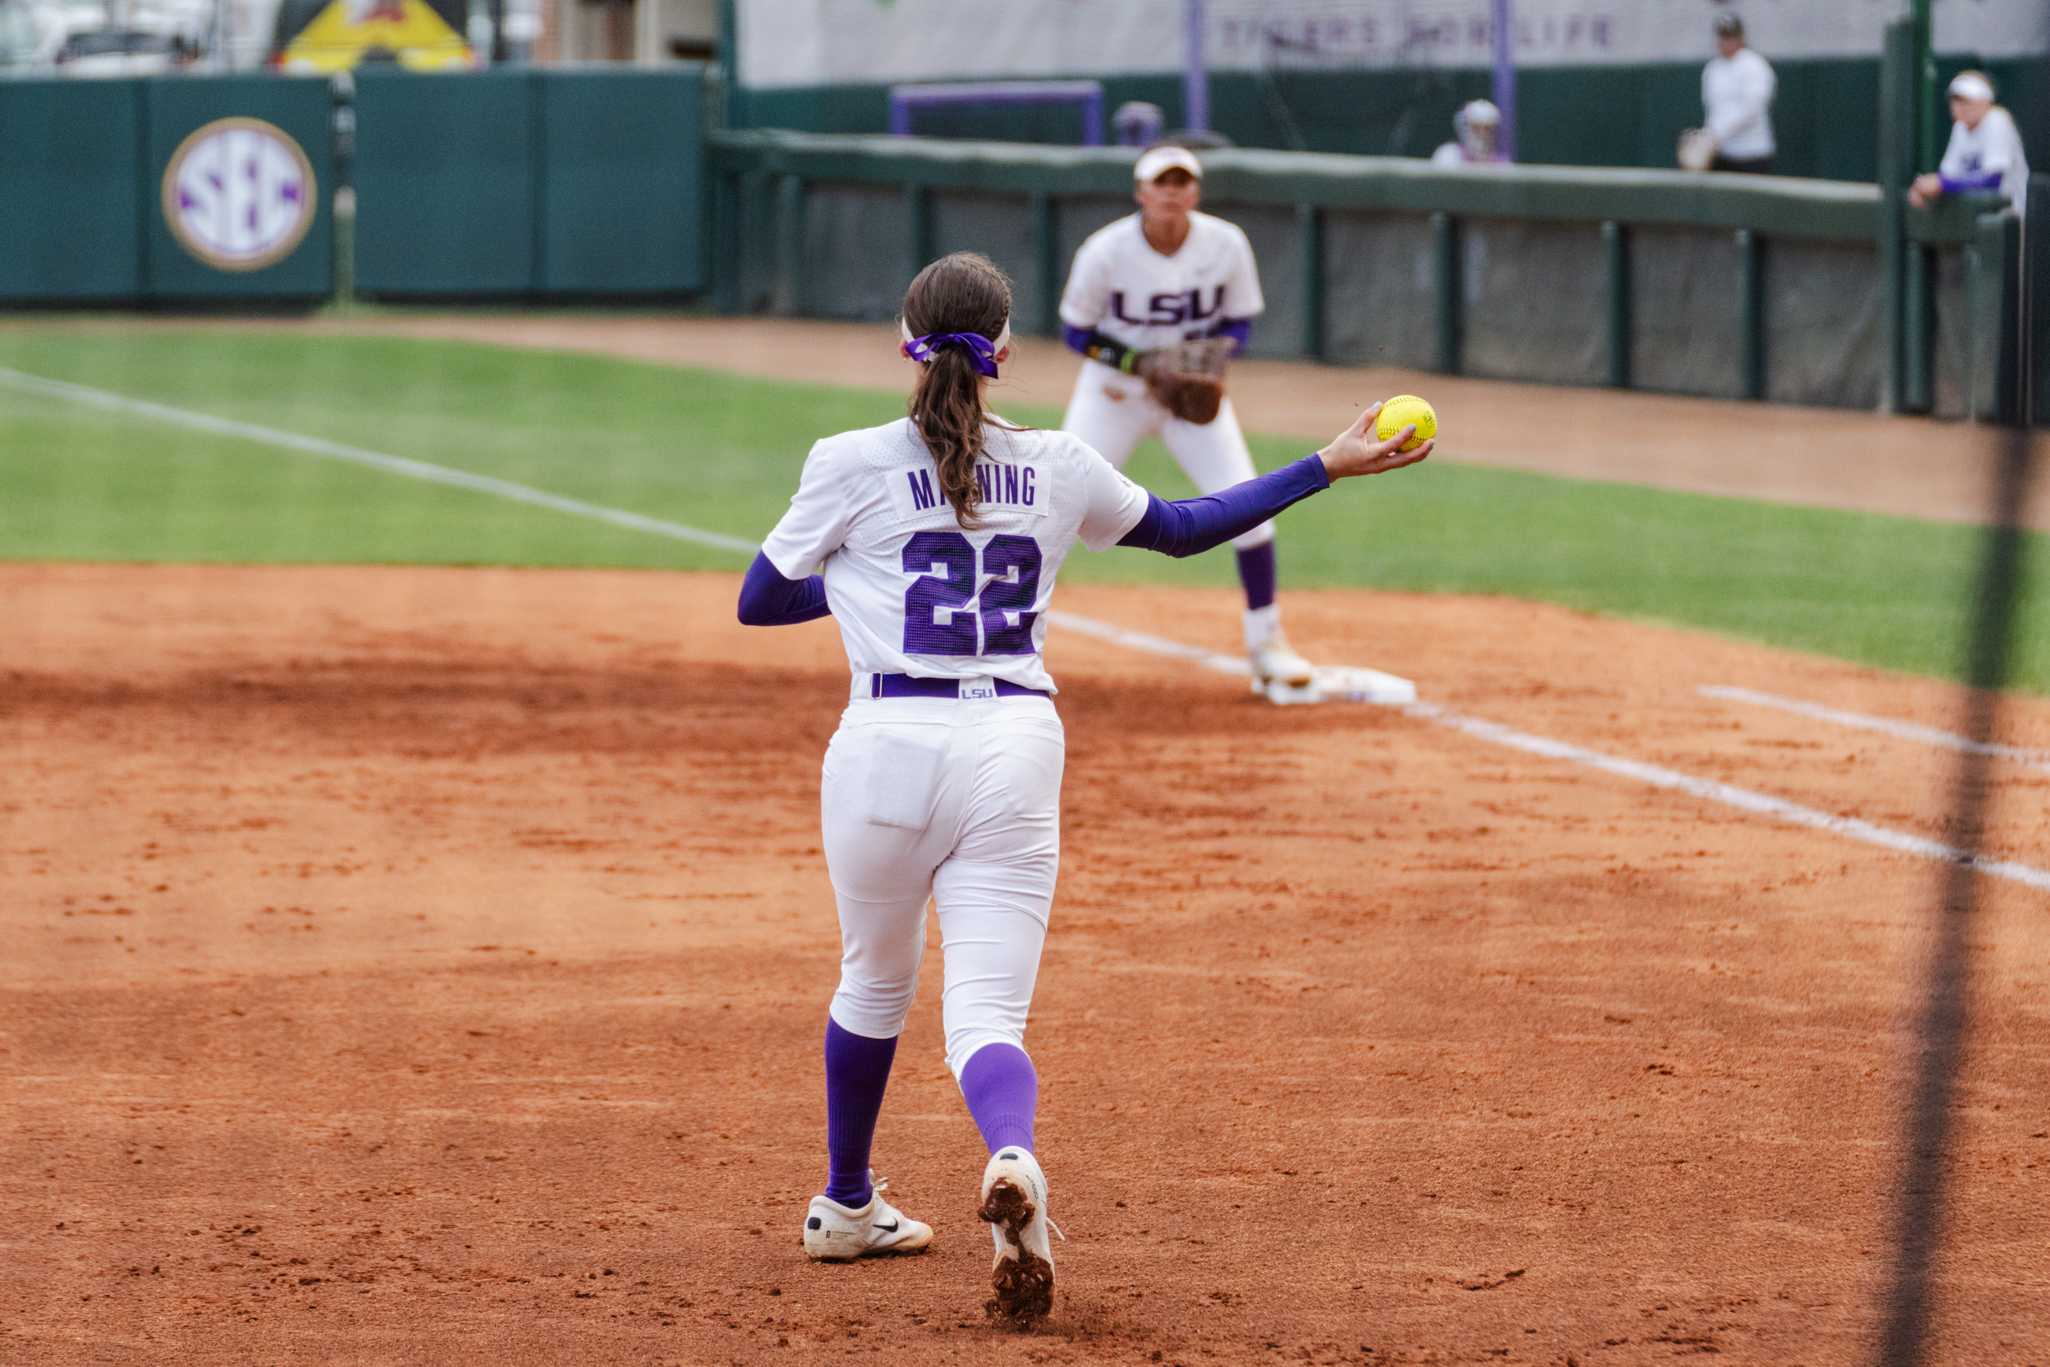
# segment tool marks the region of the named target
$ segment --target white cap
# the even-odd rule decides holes
[[[1955,77],[1947,89],[1950,95],[1975,100],[1990,101],[1994,99],[1995,93],[1989,81],[1982,74],[1966,70]]]
[[[1461,111],[1469,124],[1498,125],[1502,119],[1499,108],[1489,100],[1477,99],[1466,104]]]
[[[1134,169],[1135,182],[1150,183],[1168,170],[1182,169],[1200,181],[1202,174],[1201,166],[1194,154],[1186,148],[1175,146],[1160,146],[1149,150],[1139,157]]]

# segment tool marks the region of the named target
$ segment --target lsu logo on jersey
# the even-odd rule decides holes
[[[1110,296],[1111,315],[1124,323],[1139,326],[1177,325],[1202,321],[1221,314],[1226,285],[1218,284],[1210,294],[1206,305],[1203,290],[1198,288],[1180,292],[1162,292],[1149,295],[1141,312],[1129,303],[1124,290],[1113,291]]]

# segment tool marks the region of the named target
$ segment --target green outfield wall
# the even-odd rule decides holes
[[[355,289],[366,296],[389,298],[655,298],[691,296],[705,287],[702,191],[706,88],[700,67],[653,72],[628,69],[522,70],[463,74],[365,73],[356,80]]]
[[[234,76],[203,80],[0,81],[0,303],[316,303],[332,293],[335,245],[330,201],[334,172],[327,82],[269,76]]]
[[[362,294],[398,298],[689,298],[706,288],[704,174],[707,85],[701,67],[658,70],[580,69],[438,74],[367,70],[340,92],[325,79],[268,74],[0,82],[0,307],[107,305],[318,305],[337,290],[337,108],[348,105],[356,127],[348,166],[354,210],[344,274]]]

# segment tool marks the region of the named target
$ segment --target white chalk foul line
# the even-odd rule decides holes
[[[307,455],[354,464],[428,482],[455,487],[709,547],[749,554],[758,548],[758,543],[547,492],[514,482],[251,423],[242,422],[160,404],[86,386],[46,379],[0,366],[0,383],[24,392],[61,399],[104,410],[131,413],[189,429],[265,444]]]
[[[1937,747],[2011,760],[2050,773],[2050,752],[1979,741],[1958,734],[1923,725],[1844,710],[1736,686],[1704,685],[1697,690],[1701,695],[1715,699],[1748,703],[1847,727],[1876,732]]]
[[[551,494],[520,484],[253,424],[224,419],[71,383],[49,380],[0,367],[0,384],[101,409],[134,413],[173,424],[504,498],[670,538],[746,554],[757,549],[755,542]],[[1621,759],[1452,712],[1428,703],[1411,703],[1402,709],[1409,715],[1524,752],[1572,763],[1886,848],[1944,862],[1965,862],[1978,871],[2050,892],[2050,872],[2014,862],[1981,860],[1958,848],[1713,781],[1697,779],[1662,767]],[[1059,611],[1050,620],[1069,629],[1130,648],[1189,661],[1221,673],[1247,674],[1244,660]]]
[[[1955,846],[1844,817],[1718,781],[1696,778],[1661,766],[1619,758],[1448,711],[1428,703],[1415,703],[1402,710],[1473,736],[1525,752],[1572,763],[1794,824],[1845,836],[1878,847],[1944,862],[1966,864],[1981,872],[2050,893],[2050,871],[2011,861],[1987,860]]]
[[[1046,615],[1050,623],[1105,642],[1169,658],[1181,659],[1216,672],[1244,677],[1250,676],[1250,663],[1243,657],[1231,656],[1058,610],[1049,610]]]

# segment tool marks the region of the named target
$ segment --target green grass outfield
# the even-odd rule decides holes
[[[754,540],[774,525],[816,436],[901,416],[901,395],[759,380],[587,356],[414,340],[150,329],[120,335],[29,329],[0,333],[0,366],[534,486],[545,491]],[[1283,584],[1521,596],[1629,618],[1679,624],[1914,673],[1957,679],[1982,536],[1972,528],[1450,465],[1429,465],[1314,499],[1285,516],[1281,546]],[[0,385],[0,559],[37,560],[495,564],[739,570],[747,557],[126,413],[102,411]],[[1064,573],[1075,580],[1226,585],[1234,581],[1231,557],[1221,551],[1188,562],[1126,551],[1072,556]],[[2050,694],[2050,631],[2027,628],[2050,617],[2050,537],[2030,535],[2013,676],[2019,688]],[[1190,491],[1161,448],[1149,443],[1130,467],[1135,478],[1172,498]],[[1301,455],[1296,443],[1253,438],[1262,469]],[[1052,424],[1058,413],[1022,410],[1017,419]]]

